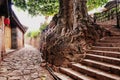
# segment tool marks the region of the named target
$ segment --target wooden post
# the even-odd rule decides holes
[[[0,59],[1,61],[1,57],[2,47],[2,17],[0,15]]]
[[[0,59],[1,61],[5,52],[5,44],[4,40],[5,42],[4,35],[4,16],[1,16],[0,19]]]

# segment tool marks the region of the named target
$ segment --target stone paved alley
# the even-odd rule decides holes
[[[10,54],[5,58],[4,59],[1,63],[0,66],[0,80],[53,80],[49,73],[49,72],[42,67],[40,67],[40,64],[42,60],[41,57],[41,53],[36,49],[30,46],[28,46],[22,49],[17,51]],[[44,77],[46,77],[46,79],[41,79]]]

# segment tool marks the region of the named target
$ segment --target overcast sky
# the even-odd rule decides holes
[[[37,16],[33,17],[29,14],[28,13],[16,8],[15,6],[12,6],[12,8],[14,11],[16,15],[21,23],[22,24],[28,27],[29,27],[28,31],[32,31],[40,29],[39,28],[41,23],[44,23],[45,19],[44,16]]]

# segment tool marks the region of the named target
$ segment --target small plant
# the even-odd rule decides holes
[[[41,32],[46,29],[48,24],[46,23],[45,23],[41,25],[39,29],[40,31]]]

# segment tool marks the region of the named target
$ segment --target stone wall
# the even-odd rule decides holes
[[[5,26],[5,49],[11,49],[11,27],[9,26]]]
[[[12,38],[12,49],[17,49],[18,45],[17,47],[17,31],[15,27],[12,27],[12,34],[11,32]]]
[[[39,49],[40,49],[40,36],[39,35],[37,37],[33,37],[33,38],[30,37],[26,37],[25,40],[25,44],[27,44],[31,45],[36,48]]]
[[[20,27],[15,28],[17,29],[17,41],[18,49],[19,49],[23,47],[24,47],[24,34],[22,30],[20,29],[18,28]]]

